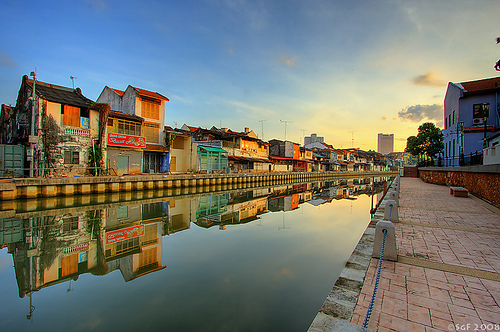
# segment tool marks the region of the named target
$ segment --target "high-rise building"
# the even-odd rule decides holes
[[[304,137],[304,146],[305,146],[312,143],[319,142],[324,143],[324,137],[318,137],[317,134],[311,134],[311,136],[309,137]]]
[[[385,155],[394,152],[394,134],[385,134],[379,133],[378,136],[378,146],[377,151],[382,154]]]

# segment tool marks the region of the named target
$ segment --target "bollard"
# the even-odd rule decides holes
[[[395,232],[395,228],[394,224],[390,221],[386,220],[380,220],[376,226],[375,232],[374,245],[372,255],[373,258],[380,258],[380,254],[382,246],[383,240],[383,229],[387,230],[384,248],[383,260],[393,261],[397,261],[397,253]]]
[[[384,220],[387,220],[393,222],[399,222],[398,209],[398,203],[394,200],[386,200],[386,204],[384,210]]]
[[[390,199],[388,200],[393,200],[397,202],[399,201],[399,197],[398,192],[394,189],[392,189],[389,193],[387,197]]]

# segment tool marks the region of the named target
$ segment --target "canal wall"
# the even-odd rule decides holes
[[[354,310],[362,289],[366,273],[371,260],[374,246],[375,236],[375,231],[377,222],[384,219],[386,205],[392,198],[387,194],[397,190],[397,176],[388,187],[388,189],[378,203],[370,222],[350,257],[346,263],[341,273],[309,328],[307,332],[323,332],[360,331],[371,331],[357,325],[350,323]]]
[[[129,176],[68,177],[56,178],[24,178],[4,179],[0,180],[0,201],[21,199],[44,198],[59,196],[85,195],[150,190],[189,188],[223,185],[241,185],[245,188],[254,186],[273,185],[284,183],[323,180],[334,178],[364,177],[383,176],[398,174],[393,172],[340,172],[306,172],[270,173],[242,174],[193,174],[171,175],[157,174]]]
[[[458,186],[466,188],[469,192],[484,199],[497,206],[500,206],[500,165],[477,165],[479,166],[455,167],[426,167],[418,169],[419,177],[424,181],[429,183],[452,186]]]

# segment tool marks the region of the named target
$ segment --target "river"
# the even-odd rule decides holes
[[[0,220],[0,331],[305,331],[311,323],[369,222],[371,209],[384,185],[385,178],[335,179],[319,182],[161,197],[153,193],[152,198],[136,200],[128,194],[122,201],[119,196],[81,198],[67,206],[63,201],[47,205],[46,201],[19,202],[19,210]]]

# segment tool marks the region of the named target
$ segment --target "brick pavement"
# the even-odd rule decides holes
[[[450,195],[448,187],[424,183],[418,178],[401,178],[401,187],[399,205],[399,223],[395,224],[399,262],[383,261],[380,283],[372,315],[367,328],[375,331],[500,331],[500,210],[476,198],[463,198]],[[355,324],[362,326],[373,291],[378,263],[378,259],[371,259],[362,290],[351,320]]]

